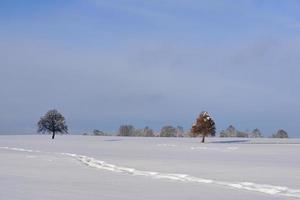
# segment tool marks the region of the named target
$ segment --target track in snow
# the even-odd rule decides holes
[[[263,193],[265,194],[277,196],[291,197],[295,198],[300,199],[300,190],[296,189],[291,189],[287,187],[283,186],[277,186],[266,184],[260,184],[249,182],[232,182],[220,181],[209,179],[196,177],[185,174],[168,173],[164,173],[149,171],[140,170],[132,168],[124,167],[111,164],[105,162],[91,157],[70,153],[52,153],[54,154],[59,154],[65,156],[70,157],[90,167],[109,171],[137,176],[143,176],[150,177],[156,179],[164,179],[183,182],[192,183],[210,184],[218,186],[221,186],[233,189],[245,190]],[[50,153],[52,152],[44,152],[37,150],[32,150],[20,148],[10,147],[0,147],[0,149],[3,149],[17,151],[33,153]]]

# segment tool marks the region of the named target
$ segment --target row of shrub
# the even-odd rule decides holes
[[[262,138],[264,137],[260,130],[258,129],[257,128],[250,132],[248,131],[240,131],[236,129],[235,128],[234,126],[230,125],[227,129],[220,132],[220,137],[238,137],[255,138]],[[276,133],[271,136],[273,138],[288,138],[288,136],[287,132],[281,129],[276,132]]]
[[[121,125],[117,133],[109,133],[95,129],[92,134],[92,135],[99,136],[106,136],[115,135],[120,136],[143,137],[193,137],[193,135],[189,132],[191,131],[184,131],[183,127],[179,126],[176,127],[168,125],[161,128],[160,132],[156,132],[152,129],[148,127],[141,129],[136,128],[132,125]],[[260,130],[256,128],[252,131],[241,131],[237,130],[234,126],[230,125],[226,130],[222,130],[219,135],[221,137],[232,137],[255,138],[262,138],[264,137]],[[271,136],[273,138],[288,138],[288,136],[287,132],[281,129]],[[86,133],[85,133],[84,135],[91,135]]]

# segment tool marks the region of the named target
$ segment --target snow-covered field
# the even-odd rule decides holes
[[[57,136],[55,140],[51,140],[49,135],[44,136],[39,135],[35,136],[0,136],[0,200],[63,200],[126,199],[130,200],[153,199],[157,200],[178,199],[229,199],[248,200],[275,199],[300,199],[300,139],[270,139],[208,138],[206,144],[201,144],[199,138],[137,138],[82,136]]]

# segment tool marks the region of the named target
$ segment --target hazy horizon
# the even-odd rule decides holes
[[[0,89],[1,93],[0,108],[0,134],[9,133],[36,133],[36,121],[50,109],[56,108],[64,115],[71,132],[82,133],[96,129],[113,132],[122,124],[131,124],[138,128],[148,126],[157,131],[164,125],[183,126],[187,131],[201,111],[208,111],[215,121],[218,133],[231,125],[242,131],[259,128],[264,136],[270,136],[279,129],[285,129],[291,137],[300,137],[300,95],[299,91],[300,59],[300,2],[292,0],[276,2],[269,0],[256,1],[252,0],[235,1],[231,0],[216,1],[176,0],[147,1],[129,0],[87,0],[17,1],[1,0],[0,5]]]

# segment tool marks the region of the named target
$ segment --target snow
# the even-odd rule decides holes
[[[0,183],[1,187],[0,194],[0,199],[16,200],[21,199],[62,199],[66,200],[83,199],[200,199],[300,199],[300,160],[299,156],[300,144],[300,139],[262,139],[208,138],[206,144],[201,144],[199,138],[138,138],[87,136],[57,136],[56,140],[51,140],[49,136],[0,136]]]

